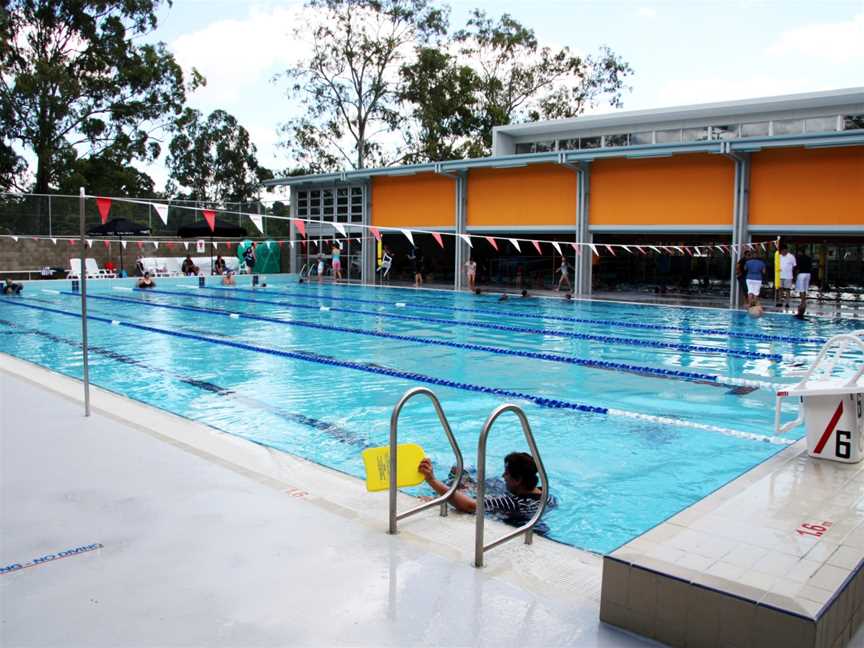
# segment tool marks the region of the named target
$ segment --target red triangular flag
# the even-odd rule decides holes
[[[370,227],[369,229],[372,234],[375,238],[376,240],[381,241],[382,237],[380,231],[375,227]]]
[[[110,248],[110,242],[107,240],[103,240],[103,244],[105,248]]]
[[[143,241],[138,241],[137,240],[136,245],[138,249],[142,249],[144,244]]]
[[[295,226],[300,235],[305,238],[306,237],[305,228],[305,224],[302,220],[295,218],[294,221]]]
[[[75,240],[73,239],[69,239],[68,241],[69,245],[73,245],[75,244]]]
[[[167,246],[169,249],[173,249],[174,245],[174,243],[173,242],[169,242],[168,241]]]
[[[487,236],[485,238],[496,251],[498,251],[498,247],[496,242],[494,238]]]
[[[432,235],[435,239],[441,248],[443,249],[444,247],[443,241],[440,233],[436,232],[432,232]]]
[[[611,246],[607,244],[605,246],[610,253],[614,256],[616,256],[616,254],[614,250]]]
[[[638,250],[639,250],[641,254],[645,255],[646,253],[643,247],[641,246],[636,246]]]
[[[580,246],[573,242],[569,243],[573,248],[577,256],[582,254],[581,246]]]
[[[106,221],[110,210],[111,202],[111,198],[103,198],[99,197],[101,198],[96,198],[96,203],[101,219],[103,225]]]
[[[233,243],[230,241],[226,242],[226,244],[229,251],[232,249]]]
[[[536,249],[538,253],[538,254],[542,254],[542,251],[538,241],[534,240],[531,240],[532,243]]]
[[[216,212],[212,210],[202,210],[203,215],[211,230],[211,232],[215,232],[215,222]]]

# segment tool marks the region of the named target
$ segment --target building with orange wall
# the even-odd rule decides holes
[[[370,225],[380,228],[407,228],[461,234],[596,243],[666,241],[716,248],[716,244],[739,244],[783,236],[801,243],[839,237],[864,251],[864,88],[651,110],[631,111],[497,127],[494,131],[492,157],[277,179],[268,184],[292,185],[292,216],[320,222],[309,235],[332,236],[331,222]],[[635,260],[595,258],[572,255],[577,294],[590,294],[593,285],[617,263],[632,275]],[[474,251],[460,238],[450,236],[441,255],[456,288],[462,287],[462,267],[469,254],[510,254],[475,245]],[[366,235],[354,248],[356,276],[369,283],[375,279],[375,240]],[[712,262],[733,286],[734,264],[718,252]],[[730,303],[736,303],[737,295],[730,289]]]

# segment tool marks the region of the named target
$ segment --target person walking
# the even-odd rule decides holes
[[[781,244],[780,249],[780,255],[778,259],[780,270],[780,290],[778,294],[779,301],[782,303],[784,308],[789,308],[789,301],[790,295],[793,289],[794,276],[794,272],[797,262],[795,256],[789,252],[788,248],[785,244]]]
[[[566,257],[562,256],[561,259],[561,263],[558,270],[555,272],[560,272],[561,275],[555,290],[560,291],[562,284],[566,282],[568,290],[572,291],[572,287],[568,277],[569,266],[567,262]]]
[[[476,273],[477,265],[475,260],[471,257],[464,265],[465,265],[468,284],[468,289],[473,292],[475,289],[476,277]]]
[[[760,305],[759,298],[762,286],[763,278],[766,272],[766,266],[765,262],[758,258],[753,257],[748,251],[746,261],[744,266],[748,293],[748,308],[753,308]]]
[[[802,319],[807,307],[807,299],[811,278],[813,260],[806,252],[805,246],[798,246],[796,257],[796,264],[795,269],[796,273],[795,282],[795,290],[798,292],[800,300],[796,317]]]
[[[333,281],[339,281],[342,279],[341,266],[341,250],[337,242],[331,247],[331,253],[333,276]]]

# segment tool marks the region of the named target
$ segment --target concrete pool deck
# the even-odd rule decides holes
[[[654,644],[599,622],[602,558],[539,538],[529,547],[516,540],[487,553],[485,569],[473,569],[473,517],[453,514],[442,520],[433,509],[401,522],[399,536],[387,535],[387,493],[368,494],[359,480],[96,388],[91,391],[93,416],[83,417],[82,383],[0,353],[0,568],[0,646],[113,646],[442,645],[645,646]],[[507,528],[489,522],[487,540]],[[415,501],[401,495],[400,509]]]

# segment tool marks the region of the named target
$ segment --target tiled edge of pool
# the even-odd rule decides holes
[[[723,646],[769,646],[830,648],[847,645],[864,619],[864,543],[864,464],[843,464],[809,458],[802,440],[732,483],[604,557],[600,620],[672,646],[710,645]]]
[[[96,387],[91,387],[91,409],[211,461],[216,462],[284,493],[343,516],[348,521],[379,530],[385,540],[388,522],[388,500],[386,492],[368,494],[361,480],[278,450],[272,449]],[[522,589],[566,602],[590,603],[599,610],[602,561],[600,556],[535,536],[533,545],[527,546],[518,539],[496,548],[487,554],[484,572]],[[467,564],[474,563],[474,517],[452,512],[442,519],[434,508],[399,523],[400,540],[414,543],[435,554]],[[0,373],[7,372],[81,404],[83,418],[83,389],[82,382],[0,352]],[[488,541],[513,528],[488,519],[485,533]],[[398,503],[399,511],[416,504],[415,498],[400,493]]]

